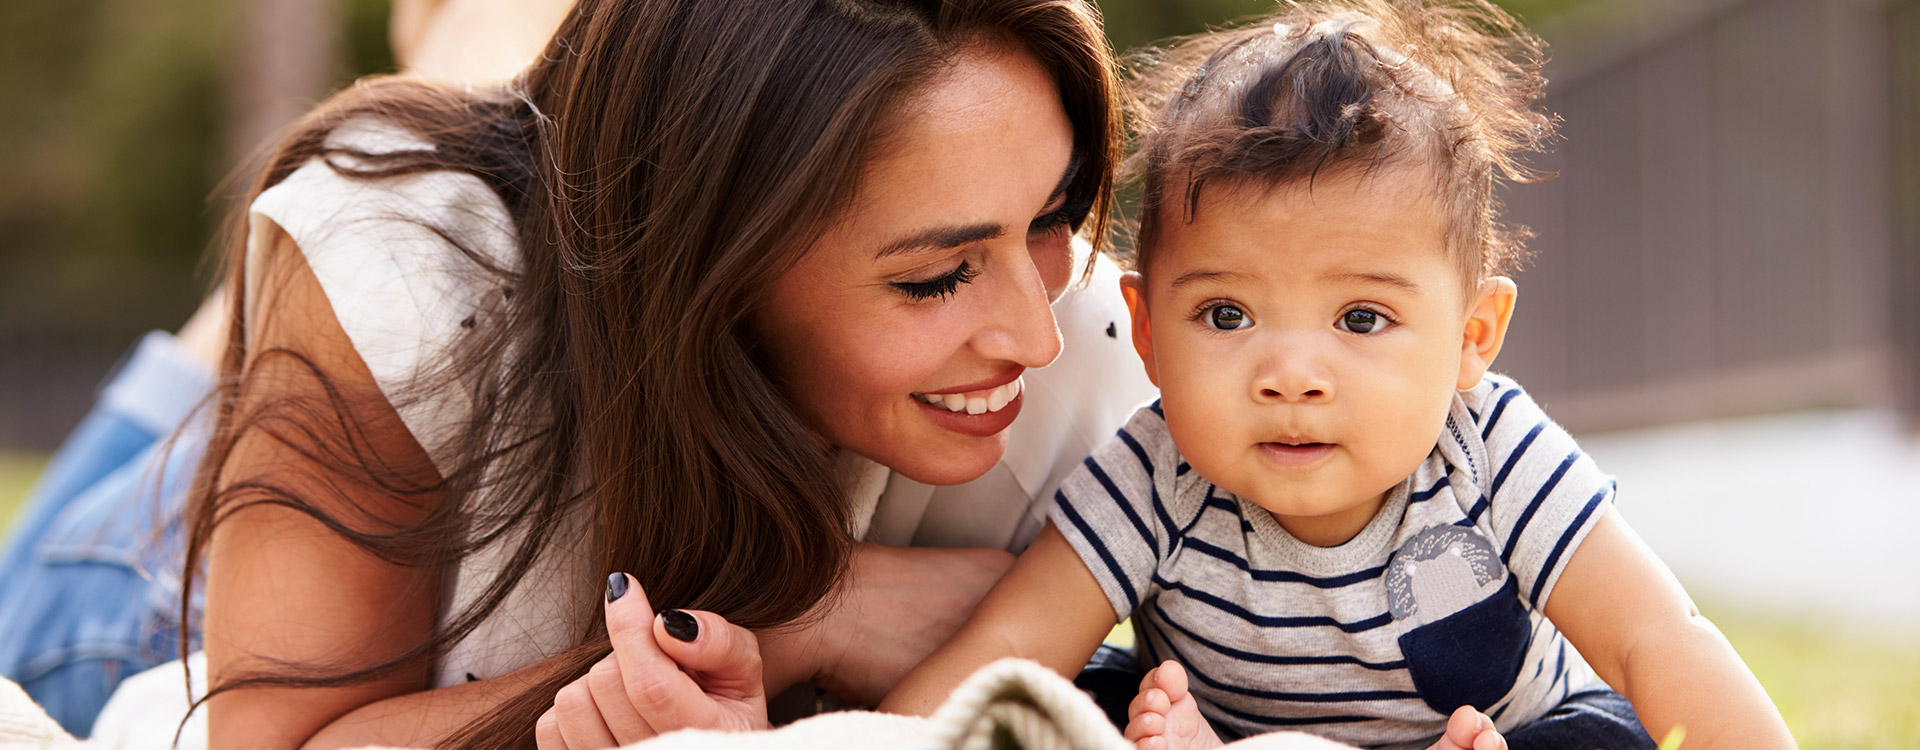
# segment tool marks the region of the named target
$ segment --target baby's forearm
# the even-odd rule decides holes
[[[1641,721],[1656,741],[1662,741],[1676,725],[1685,729],[1684,750],[1738,749],[1743,750],[1771,750],[1797,747],[1784,721],[1763,688],[1722,634],[1705,618],[1696,614],[1642,640],[1628,655],[1621,684],[1614,686],[1632,703]]]
[[[913,715],[930,715],[965,678],[990,662],[1007,657],[1028,658],[1070,678],[1084,664],[1113,625],[1113,610],[1100,586],[1059,532],[1049,525],[993,589],[958,634],[917,667],[879,704],[882,711]]]

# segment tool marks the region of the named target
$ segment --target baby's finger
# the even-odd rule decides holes
[[[1165,730],[1165,718],[1163,714],[1149,711],[1139,714],[1131,719],[1123,735],[1128,742],[1136,742],[1145,737],[1162,734]]]
[[[1170,708],[1171,702],[1165,692],[1157,688],[1149,688],[1137,694],[1135,699],[1128,705],[1129,718],[1135,717],[1147,712],[1166,713]]]
[[[757,638],[752,632],[733,624],[720,615],[710,612],[686,610],[668,610],[655,617],[655,639],[662,651],[684,670],[693,673],[706,692],[743,700],[764,696],[763,665]]]
[[[1157,686],[1165,692],[1170,700],[1181,698],[1187,695],[1189,687],[1187,674],[1182,666],[1177,662],[1169,660],[1156,669],[1157,675]]]
[[[591,668],[585,678],[601,716],[617,745],[625,745],[650,738],[656,734],[648,722],[634,709],[626,695],[626,688],[616,655],[609,654]]]
[[[606,725],[594,700],[589,686],[585,680],[576,680],[564,687],[556,694],[553,709],[558,718],[559,732],[569,750],[599,750],[616,747],[618,743]]]

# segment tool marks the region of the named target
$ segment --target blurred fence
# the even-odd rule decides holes
[[[1920,352],[1920,260],[1916,218],[1917,85],[1920,81],[1920,12],[1914,2],[1881,0],[1661,0],[1596,5],[1541,30],[1554,45],[1547,105],[1563,119],[1563,143],[1538,165],[1560,176],[1510,191],[1510,217],[1537,230],[1536,259],[1522,274],[1519,312],[1502,366],[1550,403],[1553,413],[1575,429],[1604,429],[1798,409],[1906,406],[1920,402],[1915,364]]]

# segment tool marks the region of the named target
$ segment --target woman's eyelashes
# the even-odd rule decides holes
[[[969,261],[964,260],[950,272],[934,278],[920,281],[904,281],[890,282],[891,286],[916,301],[947,297],[955,293],[961,284],[971,283],[980,273],[971,266]]]

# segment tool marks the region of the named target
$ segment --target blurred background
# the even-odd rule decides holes
[[[1621,509],[1746,656],[1806,748],[1920,748],[1920,342],[1920,0],[1506,0],[1551,46],[1549,109],[1562,119],[1563,140],[1535,165],[1557,177],[1509,190],[1510,218],[1537,230],[1510,344],[1500,361],[1621,480]],[[279,128],[356,76],[393,71],[387,0],[8,0],[0,8],[0,133],[0,335],[0,530],[51,450],[88,408],[97,385],[144,330],[178,328],[217,272],[205,259],[245,178],[224,185]],[[1115,47],[1123,50],[1263,11],[1272,0],[1100,0]]]

